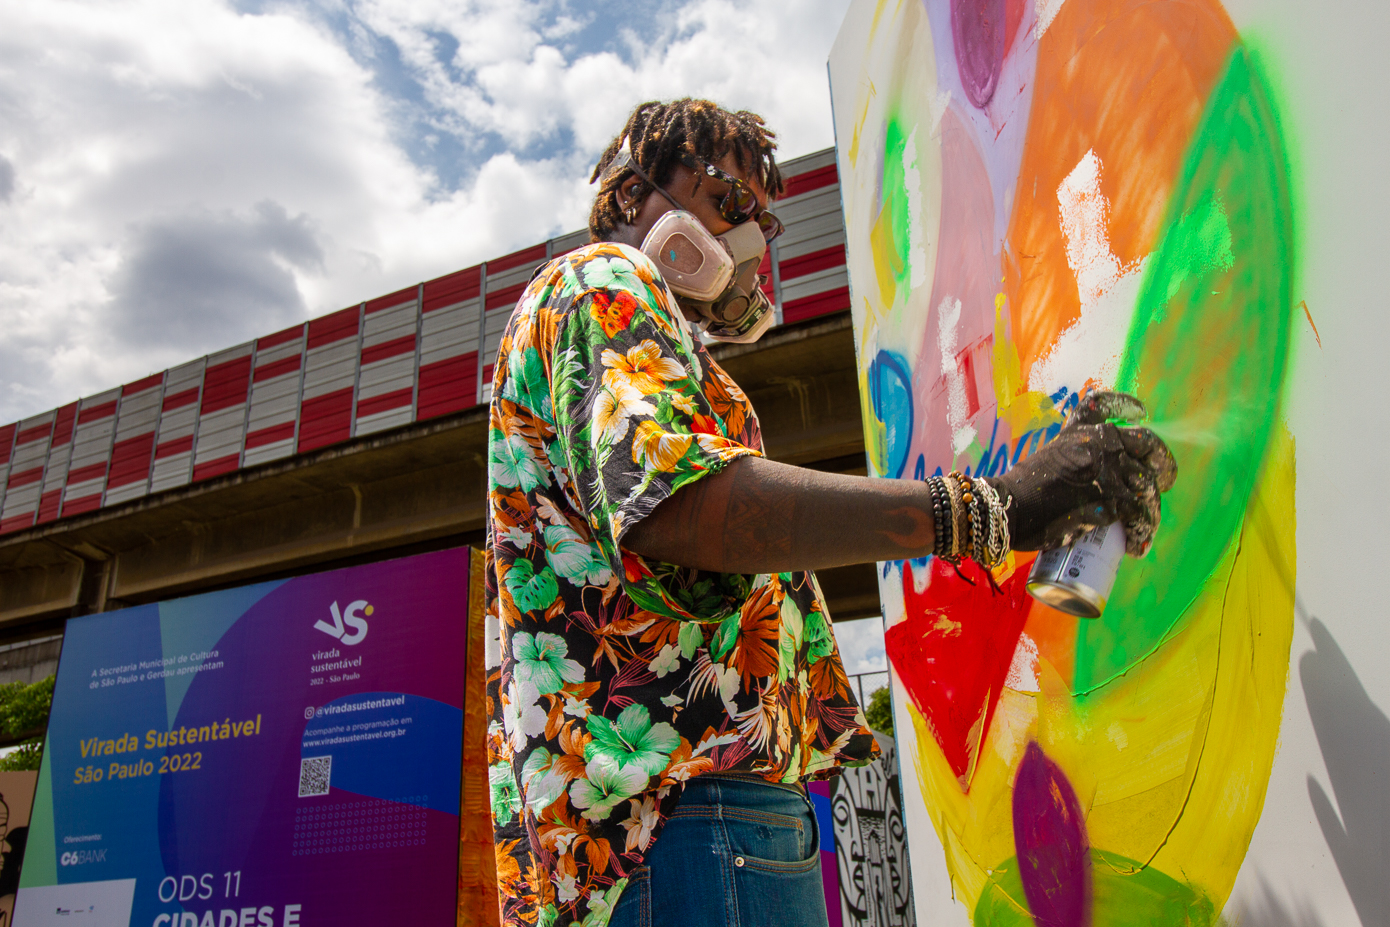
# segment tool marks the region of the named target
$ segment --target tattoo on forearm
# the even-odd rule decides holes
[[[765,480],[743,478],[744,474],[737,474],[732,483],[724,516],[720,556],[724,563],[734,562],[751,551],[759,551],[764,554],[785,555],[792,551],[796,502],[795,495]]]
[[[887,515],[902,518],[908,530],[906,534],[885,528],[879,529],[879,533],[906,550],[919,551],[930,546],[934,540],[934,526],[931,514],[915,506],[888,509]]]

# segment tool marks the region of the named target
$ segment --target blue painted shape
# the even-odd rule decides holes
[[[911,376],[905,359],[895,353],[885,350],[879,352],[870,365],[868,376],[871,404],[875,417],[885,428],[884,461],[886,468],[885,477],[900,478],[905,471],[914,425],[914,413],[911,389]]]
[[[809,783],[808,794],[817,818],[820,843],[820,851],[828,853],[835,853],[834,827],[828,783],[824,782]]]

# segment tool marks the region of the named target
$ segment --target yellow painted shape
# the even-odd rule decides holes
[[[886,471],[887,437],[887,425],[878,418],[872,406],[867,367],[862,365],[858,369],[859,393],[866,451],[872,476],[883,476]]]
[[[1087,826],[1092,846],[1150,865],[1201,890],[1219,911],[1229,894],[1261,813],[1278,738],[1292,637],[1295,562],[1294,442],[1282,425],[1272,439],[1237,541],[1174,634],[1129,672],[1082,699],[1073,697],[1056,669],[1041,659],[1039,695],[1004,690],[968,793],[962,793],[925,720],[908,704],[918,743],[914,763],[928,811],[944,847],[954,886],[968,910],[974,911],[990,871],[1015,855],[1012,833],[1012,783],[1023,748],[1033,738],[1065,772],[1087,812]]]
[[[1021,371],[1021,362],[1009,330],[1009,314],[1005,311],[1008,297],[1001,291],[995,298],[995,321],[992,354],[992,377],[999,421],[1007,426],[1009,434],[1019,436],[1036,429],[1061,421],[1062,417],[1046,393],[1026,390]]]

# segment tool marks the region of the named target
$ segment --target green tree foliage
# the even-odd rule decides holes
[[[47,724],[56,677],[51,676],[30,685],[20,682],[0,685],[0,737],[13,738],[44,729]],[[38,770],[41,758],[43,737],[41,733],[21,744],[18,750],[0,758],[0,771]]]
[[[868,705],[865,711],[868,726],[872,729],[889,736],[894,736],[894,727],[890,692],[887,687],[881,687],[873,692],[870,696]]]

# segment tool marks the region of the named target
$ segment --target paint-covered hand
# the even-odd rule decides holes
[[[1140,400],[1124,393],[1093,392],[1080,402],[1054,440],[1000,477],[989,480],[1008,504],[1011,544],[1014,550],[1042,550],[1069,544],[1086,531],[1118,521],[1124,525],[1129,555],[1141,557],[1147,554],[1160,521],[1160,493],[1169,490],[1176,479],[1177,465],[1166,444],[1148,428],[1113,424],[1142,419],[1148,411]]]

